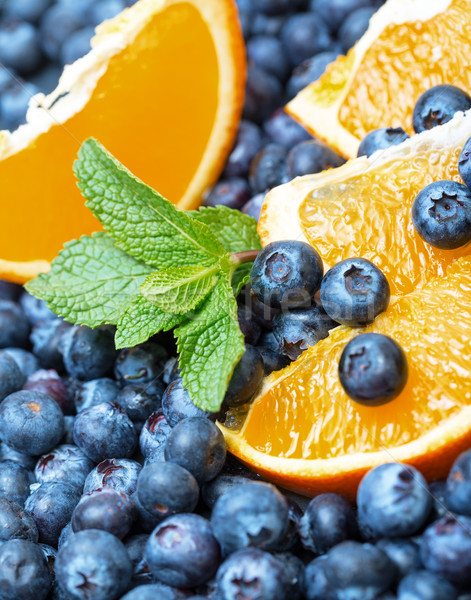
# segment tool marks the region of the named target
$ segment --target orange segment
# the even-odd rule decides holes
[[[442,179],[461,181],[458,171],[458,157],[464,143],[471,135],[471,115],[456,115],[452,121],[442,126],[415,136],[401,145],[377,153],[368,159],[364,157],[352,160],[341,167],[316,175],[303,177],[275,189],[267,195],[258,227],[263,246],[278,239],[300,239],[310,242],[320,253],[327,268],[346,258],[357,256],[369,259],[386,274],[393,294],[406,295],[433,276],[442,276],[447,266],[459,257],[471,253],[471,245],[451,251],[439,250],[428,245],[416,234],[410,215],[412,203],[418,192],[431,182]]]
[[[199,204],[202,191],[217,178],[232,144],[241,110],[244,90],[244,50],[235,6],[231,0],[142,0],[116,18],[100,26],[91,53],[65,70],[57,91],[42,100],[42,108],[31,108],[28,117],[29,123],[12,134],[5,132],[0,137],[0,179],[2,183],[2,228],[0,234],[0,276],[23,282],[45,268],[65,242],[101,227],[86,207],[74,180],[72,166],[81,143],[90,136],[97,138],[124,164],[140,178],[181,207],[194,208]]]
[[[340,57],[319,80],[306,88],[288,104],[287,110],[315,135],[324,140],[346,157],[356,156],[359,143],[368,132],[379,127],[402,127],[412,134],[412,111],[417,98],[425,91],[434,85],[449,83],[470,91],[471,87],[471,73],[467,66],[468,45],[471,34],[471,17],[468,0],[390,0],[372,17],[369,28],[361,40],[351,49],[346,57]]]
[[[326,339],[304,352],[295,363],[266,379],[262,389],[246,414],[234,412],[226,419],[226,427],[222,427],[230,450],[268,478],[284,486],[305,494],[333,491],[354,495],[357,484],[364,472],[375,465],[394,460],[416,464],[428,478],[446,475],[451,462],[458,452],[471,443],[471,274],[471,257],[458,259],[448,270],[445,276],[433,279],[425,286],[400,299],[365,329],[357,330],[340,326]],[[349,400],[338,379],[338,363],[340,355],[347,342],[360,332],[379,332],[390,336],[398,342],[406,352],[409,368],[409,377],[405,390],[394,400],[379,407],[366,407]]]

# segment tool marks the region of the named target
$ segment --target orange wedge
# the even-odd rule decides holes
[[[297,119],[314,135],[322,139],[348,159],[356,155],[360,141],[369,131],[381,127],[401,127],[412,134],[412,113],[415,102],[424,91],[435,85],[448,83],[471,91],[471,71],[468,67],[469,43],[471,32],[471,12],[468,0],[388,0],[371,19],[369,29],[347,55],[334,62],[320,79],[300,92],[287,106],[288,112]]]
[[[297,239],[309,242],[319,251],[327,268],[346,258],[358,256],[369,259],[384,272],[390,284],[392,294],[401,295],[409,293],[432,277],[443,275],[448,265],[461,256],[471,253],[471,244],[453,251],[436,249],[427,244],[415,233],[410,214],[413,201],[419,191],[433,181],[444,179],[461,180],[458,171],[458,159],[462,146],[471,135],[471,110],[465,115],[459,113],[449,123],[414,136],[402,144],[374,154],[369,158],[362,157],[348,161],[345,165],[319,174],[304,176],[272,190],[265,199],[258,227],[263,246],[280,239]]]
[[[89,54],[65,69],[56,90],[47,97],[39,95],[32,100],[27,117],[28,123],[14,132],[0,132],[0,176],[2,200],[2,214],[0,236],[0,277],[23,282],[48,269],[50,260],[56,256],[64,242],[99,229],[100,225],[86,208],[74,180],[72,166],[81,143],[90,136],[97,138],[138,177],[184,209],[195,208],[200,202],[202,191],[217,179],[233,142],[242,108],[245,77],[245,56],[236,7],[232,0],[141,0],[137,4],[99,26]]]
[[[304,352],[298,360],[285,369],[266,378],[261,391],[249,408],[234,410],[227,416],[225,426],[221,426],[230,451],[268,479],[284,487],[308,495],[324,492],[339,492],[353,498],[360,480],[367,470],[384,462],[399,461],[415,465],[429,479],[446,476],[451,464],[458,454],[471,445],[471,283],[471,257],[456,260],[443,277],[434,278],[421,289],[399,299],[371,325],[361,331],[385,333],[395,339],[406,352],[409,368],[408,382],[402,393],[394,400],[381,406],[367,407],[354,402],[347,397],[338,379],[338,364],[340,355],[347,342],[360,331],[341,326],[332,331],[330,336]]]

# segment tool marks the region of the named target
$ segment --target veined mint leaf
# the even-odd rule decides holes
[[[115,344],[117,349],[131,347],[146,341],[153,335],[161,331],[167,331],[171,329],[182,321],[183,317],[173,314],[163,312],[161,309],[147,301],[142,295],[138,295],[124,313],[117,324],[117,328],[115,336]]]
[[[113,324],[117,322],[124,311],[139,292],[139,287],[146,277],[152,272],[152,268],[128,255],[114,244],[113,240],[102,231],[89,236],[85,236],[67,243],[52,263],[51,269],[48,273],[40,275],[26,284],[27,291],[36,297],[46,301],[53,312],[69,321],[95,327],[102,324]]]
[[[203,410],[218,411],[222,403],[233,370],[243,353],[245,348],[243,336],[239,328],[237,317],[237,304],[227,279],[221,275],[209,295],[201,305],[194,318],[185,322],[175,330],[178,345],[179,365],[182,370],[182,379],[192,401]]]
[[[215,207],[202,207],[197,211],[193,211],[189,213],[193,219],[205,224],[209,226],[221,243],[227,252],[231,253],[240,252],[248,250],[256,250],[262,248],[260,238],[257,232],[257,223],[255,219],[237,210],[234,210],[224,206],[219,206]]]
[[[178,210],[174,205],[133,175],[102,146],[95,139],[87,139],[79,150],[79,157],[74,166],[79,188],[86,199],[86,204],[100,221],[117,245],[135,258],[155,267],[172,267],[176,265],[212,265],[225,253],[219,241],[207,225],[191,218],[186,212]]]
[[[231,281],[231,285],[233,290],[234,295],[237,296],[244,285],[246,285],[250,280],[250,273],[252,268],[253,262],[243,263],[239,265],[232,275]]]
[[[185,266],[161,269],[151,274],[141,285],[141,293],[147,300],[156,305],[164,311],[179,314],[183,314],[195,308],[207,295],[217,281],[219,265],[206,266]]]

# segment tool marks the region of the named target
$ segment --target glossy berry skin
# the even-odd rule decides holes
[[[369,7],[373,4],[371,0],[311,0],[310,5],[310,10],[322,16],[322,17],[331,32],[336,32],[348,16],[357,9],[365,7]]]
[[[55,319],[56,317],[54,313],[49,309],[46,302],[36,298],[27,292],[25,290],[20,297],[19,303],[32,327],[40,322]]]
[[[327,66],[337,58],[338,54],[331,50],[325,50],[304,61],[294,69],[290,78],[287,84],[287,95],[290,100],[295,97],[300,91],[319,78],[325,71]]]
[[[32,516],[17,503],[0,496],[0,544],[11,539],[22,539],[34,542],[38,542],[38,530],[35,522]]]
[[[458,593],[455,587],[445,579],[433,573],[423,570],[419,570],[409,574],[400,581],[398,588],[397,600],[457,600]]]
[[[250,199],[251,193],[250,188],[246,180],[239,177],[235,177],[219,181],[210,191],[204,200],[204,205],[209,207],[224,206],[228,207],[228,208],[240,210],[245,203]]]
[[[128,496],[132,496],[136,492],[138,478],[141,471],[142,467],[137,461],[130,459],[123,458],[119,459],[111,458],[113,459],[107,459],[99,463],[94,469],[90,471],[85,481],[83,489],[83,493],[89,493],[95,490],[108,487],[113,489]]]
[[[139,475],[137,494],[141,505],[150,513],[156,517],[162,519],[178,513],[193,512],[198,502],[199,494],[199,487],[197,481],[191,473],[176,463],[168,462],[146,464]]]
[[[63,44],[61,50],[61,60],[63,64],[71,64],[89,52],[91,48],[90,41],[94,34],[94,27],[86,27],[73,32],[70,36]]]
[[[184,600],[189,597],[185,595],[181,591],[176,588],[173,588],[160,583],[156,583],[152,584],[148,584],[140,585],[133,589],[123,596],[122,596],[120,600]],[[191,596],[191,600],[195,600],[196,597]]]
[[[117,380],[122,386],[131,383],[146,386],[147,392],[152,392],[153,388],[152,384],[157,381],[161,374],[167,358],[167,351],[160,345],[152,342],[148,342],[132,348],[123,350],[119,354],[115,364],[114,371]]]
[[[339,262],[327,272],[322,281],[320,288],[320,297],[323,307],[332,319],[342,324],[353,327],[366,325],[374,320],[376,316],[385,310],[389,304],[390,294],[389,284],[383,273],[370,261],[360,258],[351,258]]]
[[[148,537],[146,534],[136,534],[127,537],[124,543],[128,554],[131,560],[133,569],[132,584],[138,585],[150,583],[152,582],[152,576],[144,557],[145,548]]]
[[[37,68],[41,60],[41,52],[39,42],[38,34],[34,26],[29,23],[20,21],[9,21],[0,28],[0,59],[3,65],[9,69],[13,69],[21,74],[25,74],[30,73]]]
[[[290,180],[296,177],[320,172],[326,169],[334,168],[344,164],[345,160],[339,155],[322,142],[318,140],[308,140],[300,143],[293,147],[289,153],[287,159],[287,175]]]
[[[21,464],[11,460],[2,460],[0,463],[0,499],[2,497],[15,502],[22,507],[30,492],[29,486],[33,483],[35,479],[33,473]]]
[[[242,120],[239,125],[237,136],[233,147],[225,165],[224,176],[229,177],[245,177],[248,173],[251,162],[255,156],[262,148],[262,134],[260,129],[256,124],[246,120]]]
[[[328,337],[330,330],[339,324],[333,321],[321,307],[315,306],[307,308],[292,309],[288,312],[281,312],[274,318],[273,325],[273,334],[278,344],[278,352],[292,360],[296,360],[305,349],[316,344],[322,339]]]
[[[145,458],[160,456],[162,461],[164,460],[164,449],[168,435],[171,431],[171,427],[166,420],[162,410],[158,410],[150,415],[147,419],[140,433],[139,444],[141,452]]]
[[[263,148],[254,158],[250,166],[249,179],[250,186],[255,194],[266,192],[284,182],[286,169],[286,151],[284,147],[276,143],[270,143]]]
[[[39,369],[39,362],[35,356],[32,353],[21,348],[9,347],[2,350],[14,360],[26,379]]]
[[[209,522],[201,516],[194,514],[182,514],[169,517],[156,527],[148,539],[145,552],[145,557],[151,571],[163,583],[176,587],[189,588],[200,585],[211,579],[216,572],[220,561],[220,547],[213,533]]]
[[[29,470],[33,470],[37,461],[36,457],[25,454],[18,451],[12,448],[4,443],[0,442],[0,461],[12,461],[23,466],[24,467]]]
[[[29,324],[23,311],[19,305],[14,302],[6,300],[0,300],[0,348],[11,347],[24,347],[28,344]]]
[[[161,383],[161,393],[149,393],[144,386],[133,384],[128,384],[118,394],[115,401],[124,409],[132,421],[137,425],[142,426],[150,414],[158,410],[161,406],[161,400],[165,387]]]
[[[407,359],[401,347],[392,339],[382,334],[371,333],[357,335],[347,344],[342,352],[339,363],[339,375],[340,381],[347,395],[353,400],[369,406],[375,406],[392,400],[399,395],[407,383],[408,373]]]
[[[116,355],[113,338],[113,334],[110,328],[104,327],[99,327],[94,330],[82,325],[73,327],[64,334],[62,338],[62,352],[65,367],[69,375],[81,380],[89,380],[107,376],[112,370]]]
[[[0,402],[6,398],[9,395],[21,389],[26,379],[24,375],[21,371],[16,361],[7,353],[3,351],[0,351]]]
[[[459,157],[458,162],[458,167],[459,173],[464,183],[470,188],[471,182],[471,138],[469,138],[464,145]]]
[[[264,550],[270,550],[275,549],[281,544],[288,529],[288,505],[284,496],[273,486],[266,483],[255,482],[233,487],[218,498],[212,512],[211,521],[215,535],[219,542],[225,555],[247,547],[255,547]]]
[[[64,434],[64,416],[58,405],[50,396],[38,392],[25,390],[10,394],[0,405],[0,440],[19,451],[31,455],[39,455],[50,450],[56,446]]]
[[[248,402],[252,399],[261,384],[264,374],[264,370],[262,358],[257,349],[246,343],[246,348],[244,353],[235,368],[229,383],[224,399],[224,406],[229,407],[239,406]]]
[[[134,517],[134,507],[132,502],[128,496],[113,489],[105,487],[83,495],[73,512],[71,521],[74,533],[82,530],[91,529],[97,529],[107,531],[122,540],[129,532],[133,523]]]
[[[254,66],[249,66],[247,73],[247,77],[245,95],[245,99],[242,116],[246,120],[252,121],[259,124],[272,114],[272,112],[282,104],[283,94],[283,90],[281,85],[277,78]]]
[[[331,41],[328,29],[322,20],[317,16],[311,13],[299,13],[288,18],[281,31],[281,38],[287,54],[293,66],[299,65],[303,61],[328,48]]]
[[[245,343],[254,346],[257,342],[260,336],[261,332],[260,324],[255,314],[251,311],[249,307],[242,305],[238,306],[237,314],[239,327],[244,337]]]
[[[471,240],[471,191],[466,186],[456,182],[444,180],[433,182],[421,190],[414,200],[411,213],[412,221],[419,236],[427,243],[437,248],[448,250],[460,247],[467,243]]]
[[[55,567],[57,581],[66,594],[75,600],[112,600],[119,597],[125,593],[131,580],[132,570],[132,565],[123,543],[117,538],[108,532],[96,530],[87,530],[76,533],[63,544],[59,550],[56,560]]]
[[[227,473],[223,471],[213,479],[202,486],[201,491],[203,500],[208,508],[212,509],[220,496],[226,492],[237,486],[253,482],[255,480],[242,475]]]
[[[74,509],[80,498],[80,492],[76,486],[63,482],[48,482],[42,484],[34,490],[25,502],[25,507],[32,515],[36,523],[39,533],[39,541],[50,545],[56,547],[61,531],[70,520]]]
[[[132,456],[137,443],[137,433],[132,422],[124,411],[118,404],[105,402],[91,407],[80,412],[75,419],[73,431],[73,438],[75,443],[84,453],[88,458],[97,463],[109,458],[127,458]]]
[[[245,214],[254,218],[258,221],[260,217],[262,206],[265,198],[265,194],[259,193],[252,197],[249,201],[245,203],[241,210]]]
[[[212,413],[204,411],[191,402],[187,392],[183,387],[182,378],[178,376],[166,389],[162,397],[162,411],[167,423],[173,428],[177,423],[186,418],[194,417],[205,418],[210,417]]]
[[[384,128],[380,128],[370,131],[362,140],[358,149],[357,157],[366,155],[368,157],[378,150],[382,150],[394,145],[398,145],[411,137],[400,127],[396,128],[386,127]]]
[[[37,22],[48,7],[52,4],[52,0],[22,0],[20,3],[15,0],[5,0],[4,7],[5,14],[9,19],[24,20],[33,23]]]
[[[231,555],[220,567],[217,573],[217,590],[221,600],[249,600],[253,598],[259,600],[288,600],[288,584],[283,563],[267,552],[254,548],[239,550]]]
[[[224,438],[219,428],[211,420],[192,417],[181,421],[173,428],[168,437],[165,448],[165,461],[173,462],[188,470],[200,484],[214,478],[223,467],[226,455],[226,446]]]
[[[340,495],[332,493],[324,493],[311,500],[305,512],[300,521],[299,528],[300,535],[303,546],[317,554],[323,554],[339,543],[348,539],[355,539],[358,535],[355,515],[352,507],[348,501]]]
[[[414,132],[419,133],[445,123],[451,120],[456,112],[468,110],[471,106],[471,97],[463,90],[451,85],[445,84],[435,86],[423,93],[418,99],[414,108],[412,117]]]
[[[50,7],[43,16],[41,20],[40,27],[41,46],[45,54],[53,61],[59,61],[61,49],[63,44],[73,32],[79,29],[83,26],[83,15],[80,15],[78,11],[73,11],[64,3],[59,3]]]
[[[323,555],[311,561],[305,568],[302,585],[303,592],[306,600],[333,600],[337,597],[333,586],[327,578],[326,567],[328,560],[327,556]]]
[[[307,243],[293,240],[273,242],[267,245],[258,255],[253,264],[250,278],[251,288],[260,301],[273,307],[293,308],[311,305],[311,300],[321,284],[323,273],[323,262],[318,252]]]
[[[48,395],[55,400],[65,415],[72,415],[76,413],[73,399],[73,395],[65,380],[58,375],[57,371],[50,369],[39,369],[29,377],[23,387],[23,390],[37,391]]]
[[[70,324],[58,318],[39,322],[34,328],[30,336],[33,349],[33,353],[39,360],[41,367],[48,369],[54,369],[57,371],[63,371],[64,367],[61,349],[60,350],[62,337],[71,328]]]
[[[29,541],[15,539],[0,545],[0,592],[2,600],[46,600],[51,586],[52,580],[44,554],[38,545]]]
[[[288,77],[291,65],[287,58],[282,44],[277,37],[265,35],[265,36],[260,35],[251,37],[247,44],[247,56],[249,60],[259,68],[275,76],[282,82]]]
[[[429,525],[423,535],[421,541],[421,559],[426,569],[443,577],[454,584],[466,586],[471,583],[471,519],[467,517],[449,515]]]
[[[296,121],[281,108],[275,111],[263,124],[263,130],[271,142],[282,146],[288,151],[297,144],[312,139],[310,134]]]
[[[449,473],[446,483],[445,497],[446,499],[446,506],[452,511],[462,515],[471,516],[471,449],[459,455],[455,461]]]
[[[76,445],[58,445],[50,452],[40,457],[34,471],[36,479],[38,483],[53,482],[61,481],[76,486],[81,493],[87,476],[94,466],[94,464]]]
[[[403,537],[413,535],[426,523],[432,508],[432,499],[425,479],[415,468],[398,463],[386,463],[371,470],[361,480],[357,495],[358,515],[359,524],[365,536],[380,537]]]
[[[104,402],[109,402],[111,403],[116,401],[120,388],[116,381],[110,378],[104,377],[83,382],[79,382],[74,398],[76,411],[79,412],[94,405],[100,404]]]
[[[368,28],[370,19],[376,10],[371,7],[363,7],[365,8],[360,8],[351,13],[343,23],[338,32],[338,38],[345,53],[361,38]]]
[[[422,562],[420,558],[420,547],[414,540],[405,538],[382,538],[376,542],[376,546],[385,552],[396,567],[398,575],[398,579],[401,579],[409,573],[423,568]]]

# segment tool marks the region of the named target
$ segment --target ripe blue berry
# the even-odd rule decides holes
[[[37,31],[33,25],[27,22],[15,21],[10,21],[0,27],[0,59],[3,64],[3,66],[14,70],[21,74],[30,73],[37,68],[41,60],[41,53]]]
[[[82,451],[75,445],[64,444],[58,446],[48,453],[40,457],[34,471],[36,479],[38,483],[62,481],[76,486],[81,492],[87,476],[94,466],[94,463],[84,455]]]
[[[14,302],[6,300],[0,300],[0,348],[9,347],[24,347],[28,344],[29,324],[21,307]]]
[[[276,110],[263,124],[264,131],[268,136],[269,140],[274,143],[282,146],[288,151],[297,144],[312,139],[311,135],[292,117],[281,108]]]
[[[164,449],[167,437],[172,427],[167,422],[163,413],[162,408],[149,416],[146,421],[140,433],[139,443],[141,452],[146,459],[159,455],[163,461],[164,459]]]
[[[77,413],[78,412],[104,402],[115,402],[120,389],[118,384],[114,379],[104,377],[83,382],[77,382],[77,387],[75,393],[74,400]]]
[[[33,542],[15,539],[0,545],[0,587],[2,600],[46,600],[52,583],[52,579],[47,564],[46,559],[40,547]]]
[[[34,476],[32,472],[22,465],[12,460],[0,460],[0,497],[2,497],[15,502],[22,507],[30,492],[30,486],[34,481]]]
[[[5,351],[0,351],[0,402],[6,398],[9,395],[20,390],[25,381],[25,376],[21,371],[16,361]]]
[[[404,577],[399,584],[398,589],[398,600],[419,600],[423,599],[428,600],[457,600],[458,596],[457,590],[452,584],[442,577],[428,571],[422,569],[411,573]]]
[[[82,493],[89,493],[98,489],[108,487],[113,489],[128,496],[132,496],[137,488],[138,477],[142,467],[137,461],[130,459],[107,459],[101,462],[92,470],[91,470],[86,478]]]
[[[252,36],[247,43],[247,56],[249,60],[259,68],[276,77],[283,82],[288,76],[291,65],[287,58],[282,44],[277,37],[264,35],[265,36]]]
[[[243,109],[243,118],[256,123],[261,123],[277,108],[282,104],[283,90],[281,85],[277,78],[254,66],[249,66],[247,73],[244,108]]]
[[[100,327],[93,329],[86,326],[75,326],[66,331],[62,337],[61,346],[63,356],[64,364],[68,374],[82,380],[89,380],[107,376],[112,370],[116,355],[112,331],[107,327]]]
[[[420,558],[420,547],[413,539],[399,538],[381,538],[376,544],[377,547],[384,551],[395,565],[397,570],[399,579],[401,579],[411,572],[416,571],[422,568],[422,562]]]
[[[209,192],[204,201],[204,205],[212,207],[219,206],[225,206],[232,209],[241,209],[244,204],[250,199],[251,194],[249,185],[245,180],[239,177],[235,177],[228,179],[219,181]]]
[[[0,544],[11,539],[21,539],[36,542],[38,541],[38,530],[35,522],[32,516],[17,503],[4,497],[0,497]]]
[[[365,155],[368,157],[378,150],[382,150],[394,145],[398,145],[410,137],[401,127],[395,128],[387,127],[385,128],[381,128],[370,131],[362,140],[358,149],[357,156],[361,156]]]
[[[323,20],[313,13],[298,13],[288,18],[281,31],[281,39],[285,47],[286,52],[293,66],[299,65],[303,61],[328,48],[331,41],[328,29]]]
[[[250,168],[249,182],[254,193],[260,193],[265,192],[276,186],[281,184],[284,180],[286,167],[286,151],[284,147],[276,143],[270,143],[263,148],[255,157],[252,162]]]
[[[29,376],[22,390],[30,390],[40,392],[48,395],[55,400],[65,415],[72,415],[76,413],[73,398],[73,393],[65,380],[58,375],[57,371],[50,369],[46,370],[40,369]]]
[[[290,99],[297,95],[300,91],[321,77],[329,64],[336,60],[338,53],[331,50],[325,50],[304,61],[294,69],[290,78],[287,84],[287,96]]]
[[[145,387],[147,392],[151,393],[160,391],[160,383],[159,378],[162,373],[167,357],[167,352],[161,345],[151,342],[147,342],[133,348],[122,350],[117,357],[114,369],[115,376],[118,382],[123,385],[130,383],[141,385]]]
[[[89,52],[91,48],[90,41],[94,34],[94,27],[85,27],[74,32],[66,39],[61,49],[61,60],[63,64],[71,64]]]
[[[246,120],[241,120],[235,143],[225,165],[224,175],[228,177],[245,177],[248,173],[251,162],[255,156],[262,148],[262,134],[260,129],[256,124]]]
[[[133,523],[135,506],[128,496],[111,488],[106,487],[101,489],[84,494],[74,509],[71,520],[74,533],[83,530],[95,529],[106,531],[121,539],[125,537],[129,532]]]
[[[5,15],[8,19],[17,20],[24,20],[33,23],[37,22],[48,7],[52,4],[53,0],[6,0],[4,3],[4,9]]]
[[[470,188],[471,182],[471,138],[469,138],[464,145],[459,157],[458,162],[458,167],[459,173],[464,183]]]
[[[427,243],[437,248],[449,250],[463,246],[471,240],[471,191],[465,185],[452,181],[443,180],[434,182],[422,189],[414,200],[411,214],[414,227],[421,238]]]
[[[310,5],[310,10],[322,17],[326,24],[332,32],[336,32],[346,18],[357,9],[371,6],[372,2],[371,0],[311,0]]]
[[[337,167],[343,164],[346,161],[339,155],[319,140],[312,140],[302,142],[293,147],[289,153],[287,159],[287,175],[289,179],[308,174],[317,173],[326,169]]]
[[[376,10],[371,7],[363,7],[356,10],[347,17],[340,28],[338,34],[338,38],[345,53],[361,38],[368,28],[370,19]]]
[[[459,455],[454,463],[447,478],[445,494],[446,502],[447,507],[452,511],[462,515],[471,516],[471,449]]]
[[[257,349],[247,344],[245,351],[235,368],[228,386],[224,399],[224,406],[229,407],[239,406],[250,401],[257,391],[262,381],[264,375],[264,371],[262,358]]]
[[[420,96],[415,105],[412,115],[414,132],[419,133],[445,123],[451,120],[456,112],[468,110],[471,106],[471,97],[464,91],[457,87],[446,84],[444,85],[438,85],[429,89]]]

